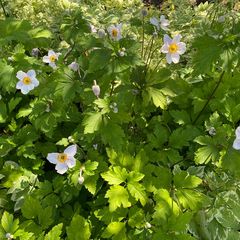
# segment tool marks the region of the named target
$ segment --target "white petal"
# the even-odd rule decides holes
[[[77,150],[77,145],[75,144],[73,145],[71,145],[64,150],[64,154],[65,152],[68,156],[72,156],[72,157],[76,154]]]
[[[168,30],[169,22],[168,20],[162,20],[161,23],[161,25],[160,25],[163,30]]]
[[[33,83],[34,87],[37,87],[39,85],[39,81],[34,77],[32,77],[31,79],[32,81],[32,85]]]
[[[16,75],[16,77],[20,80],[21,80],[25,77],[27,77],[27,74],[26,73],[22,71],[18,71]]]
[[[172,62],[171,54],[169,53],[166,54],[166,59],[169,64],[173,63]]]
[[[240,139],[240,126],[238,127],[237,128],[235,132],[237,140],[238,139]]]
[[[22,85],[21,89],[22,94],[25,94],[23,95],[28,94],[29,90],[30,91],[28,87],[26,87],[28,86],[23,84],[23,87]]]
[[[164,44],[161,49],[161,52],[164,53],[168,53],[169,51],[169,45],[168,44]]]
[[[43,62],[47,63],[51,63],[50,62],[49,56],[44,56],[43,58]]]
[[[58,158],[59,153],[50,153],[47,155],[47,159],[50,163],[57,164],[58,160],[57,158]]]
[[[21,89],[23,87],[24,83],[21,81],[19,81],[16,85],[16,89]]]
[[[177,35],[173,37],[173,42],[177,43],[180,42],[180,41],[182,37],[180,34]]]
[[[52,56],[52,55],[56,56],[56,54],[53,50],[49,50],[48,52],[48,56]]]
[[[161,15],[160,17],[160,21],[162,21],[166,19],[165,16],[166,15]]]
[[[240,150],[240,139],[238,139],[236,138],[233,143],[233,146],[232,147],[237,150]]]
[[[122,28],[122,26],[123,24],[121,22],[119,25],[118,23],[116,27],[119,31],[120,32]]]
[[[177,44],[178,48],[177,53],[180,54],[181,54],[185,53],[186,49],[186,44],[182,42],[180,42]]]
[[[36,73],[35,70],[29,70],[27,73],[27,74],[30,78],[35,77],[36,77]]]
[[[157,27],[158,31],[159,29],[159,22],[157,18],[156,17],[152,17],[151,19],[150,17],[150,23]]]
[[[61,53],[56,53],[56,58],[58,61],[58,57],[63,54]]]
[[[73,168],[76,164],[76,159],[73,157],[72,156],[68,157],[68,158],[65,163],[66,163],[69,168]]]
[[[164,34],[164,44],[171,44],[172,43],[172,39],[166,34]]]
[[[49,66],[50,66],[54,69],[58,68],[57,67],[55,63],[53,62],[49,62]]]
[[[63,174],[68,170],[68,166],[65,164],[61,163],[57,163],[55,168],[57,171],[57,173],[62,174]]]
[[[107,30],[111,36],[111,34],[114,27],[115,28],[112,24],[111,26],[107,28]]]
[[[120,32],[118,32],[116,39],[118,42],[122,37],[122,36]]]
[[[178,63],[180,58],[180,55],[177,53],[173,53],[172,55],[171,53],[171,58],[173,62],[174,63]]]

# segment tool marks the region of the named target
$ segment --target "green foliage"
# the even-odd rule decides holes
[[[142,1],[98,1],[86,0],[81,2],[64,0],[36,1],[15,0],[5,4],[5,14],[10,17],[0,19],[0,56],[0,239],[33,240],[83,240],[94,239],[133,240],[164,239],[169,240],[208,239],[239,239],[240,199],[239,181],[240,177],[240,152],[233,145],[238,145],[238,137],[235,132],[239,124],[240,73],[239,69],[240,17],[237,3],[233,0],[193,5],[186,0],[163,1],[160,12],[150,6],[146,16],[142,16]],[[181,55],[178,63],[168,64],[162,50],[164,33],[173,38],[176,32],[181,33],[181,41],[186,44],[186,51]],[[27,72],[34,69],[39,84],[27,93],[19,90],[19,71]],[[168,32],[160,27],[159,31],[150,22],[150,17],[158,17],[164,14],[169,21]],[[115,39],[115,33],[108,27],[122,23],[120,39]],[[50,50],[60,54],[50,56],[49,63],[44,63]],[[22,84],[26,89],[29,79],[23,77]],[[166,47],[169,52],[174,51],[174,46]]]

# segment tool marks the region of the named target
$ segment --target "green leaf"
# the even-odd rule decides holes
[[[62,232],[62,230],[63,224],[61,223],[57,225],[52,228],[45,237],[44,240],[61,240],[60,236]]]
[[[5,231],[7,233],[15,234],[13,233],[18,229],[19,225],[19,221],[18,219],[14,220],[13,215],[8,213],[9,212],[5,211],[4,212],[1,219],[1,223],[2,227]]]
[[[218,160],[219,156],[219,151],[217,147],[213,145],[210,145],[199,148],[195,153],[195,157],[194,160],[197,164],[201,164],[205,163],[205,164],[211,161],[215,162],[216,161]]]
[[[162,109],[166,109],[167,105],[166,97],[164,95],[161,90],[155,88],[149,87],[148,86],[147,91],[148,93],[153,102],[156,107],[160,107]]]
[[[4,104],[1,100],[0,103],[0,123],[3,123],[7,121],[7,117],[8,117],[7,113],[7,109],[6,104]]]
[[[37,217],[40,212],[41,210],[42,212],[42,208],[40,204],[39,200],[30,196],[27,196],[24,201],[23,206],[22,204],[21,211],[22,213],[25,218],[30,219]]]
[[[152,72],[149,74],[150,78],[150,79],[147,80],[147,85],[150,86],[158,84],[168,80],[170,78],[172,71],[171,73],[170,69],[166,68],[162,68],[157,71]]]
[[[100,70],[106,66],[109,62],[111,57],[111,50],[107,49],[96,49],[91,52],[89,56],[89,65],[88,72],[94,72]]]
[[[105,238],[110,238],[116,240],[126,239],[126,235],[125,232],[126,231],[125,227],[125,223],[121,222],[113,222],[109,224],[102,234],[102,237]]]
[[[91,234],[90,229],[89,223],[81,216],[79,215],[74,215],[71,222],[69,227],[66,228],[67,234],[69,240],[86,240],[90,239]]]
[[[141,203],[143,207],[147,202],[148,200],[145,190],[145,189],[142,185],[136,182],[132,181],[133,182],[128,182],[127,187],[130,193],[138,202],[138,199]]]
[[[174,119],[174,121],[180,125],[190,124],[191,122],[189,114],[184,110],[173,110],[169,112],[171,113],[170,114]]]
[[[124,187],[120,186],[111,186],[109,190],[107,192],[105,196],[107,198],[109,198],[109,208],[110,212],[116,211],[115,210],[119,207],[121,207],[121,205],[125,208],[129,207],[131,206],[131,202],[129,202],[128,197],[129,199],[129,195],[127,191]]]
[[[202,181],[199,177],[191,175],[189,175],[189,173],[185,171],[180,171],[174,175],[174,183],[177,189],[180,188],[196,188],[200,183],[201,185]]]
[[[84,128],[85,126],[84,130],[84,134],[90,133],[94,133],[94,132],[99,130],[102,123],[102,116],[101,112],[96,112],[94,113],[88,113],[84,119],[83,122]]]
[[[109,171],[106,172],[101,174],[102,178],[108,182],[108,184],[113,185],[118,185],[124,182],[125,182],[126,178],[127,178],[128,174],[125,168],[122,168],[118,166],[114,167],[110,167]]]

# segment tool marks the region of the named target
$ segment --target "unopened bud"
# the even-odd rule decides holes
[[[33,48],[31,52],[31,55],[34,57],[38,57],[39,53],[39,49],[37,48]]]
[[[152,225],[148,222],[146,222],[145,227],[146,228],[148,229],[152,227]]]
[[[158,35],[157,31],[156,33],[155,31],[153,34],[153,37],[157,37]]]
[[[68,65],[69,69],[73,70],[73,71],[77,72],[79,68],[79,64],[78,63],[74,61],[73,63],[72,61],[72,63]]]
[[[146,8],[143,8],[141,11],[141,13],[143,17],[147,16],[148,12]]]
[[[5,237],[10,240],[13,239],[13,235],[10,233],[6,233]]]
[[[213,127],[211,127],[208,132],[210,133],[208,134],[212,136],[216,135],[216,129]]]
[[[96,80],[94,80],[94,85],[92,86],[92,90],[95,96],[98,98],[100,94],[100,89],[99,84],[98,86]]]
[[[99,29],[98,31],[98,35],[100,38],[104,38],[106,35],[106,33],[104,29]]]
[[[81,176],[78,178],[78,182],[79,184],[83,184],[84,180],[84,178],[85,177]]]
[[[220,16],[218,19],[219,24],[220,23],[223,23],[225,20],[225,16]]]
[[[117,52],[120,54],[118,55],[122,57],[125,56],[125,53],[126,52],[122,51]]]

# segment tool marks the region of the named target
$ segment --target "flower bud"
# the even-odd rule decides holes
[[[220,23],[223,23],[225,20],[225,16],[220,16],[218,19],[219,24]]]
[[[145,227],[146,228],[148,229],[152,227],[152,225],[148,222],[146,222]]]
[[[92,86],[92,90],[95,96],[98,98],[100,94],[100,89],[99,84],[98,86],[96,80],[94,80],[94,85]]]
[[[118,55],[122,57],[125,56],[125,53],[126,52],[122,51],[117,52],[120,54]]]
[[[31,55],[34,57],[38,57],[39,53],[39,49],[37,48],[33,48],[31,52]]]
[[[79,176],[78,181],[78,182],[80,185],[83,184],[84,180],[84,177],[83,176]]]
[[[210,133],[208,134],[212,136],[216,135],[216,129],[213,127],[211,127],[208,132]]]
[[[104,38],[106,35],[105,30],[103,29],[99,29],[98,31],[98,35],[100,38]]]
[[[79,64],[78,63],[74,61],[73,63],[72,61],[72,63],[68,65],[69,69],[73,70],[73,71],[77,72],[79,68]]]
[[[9,240],[13,239],[13,235],[10,233],[6,233],[5,237]]]
[[[143,8],[141,11],[141,13],[143,17],[147,16],[148,12],[146,8]]]

